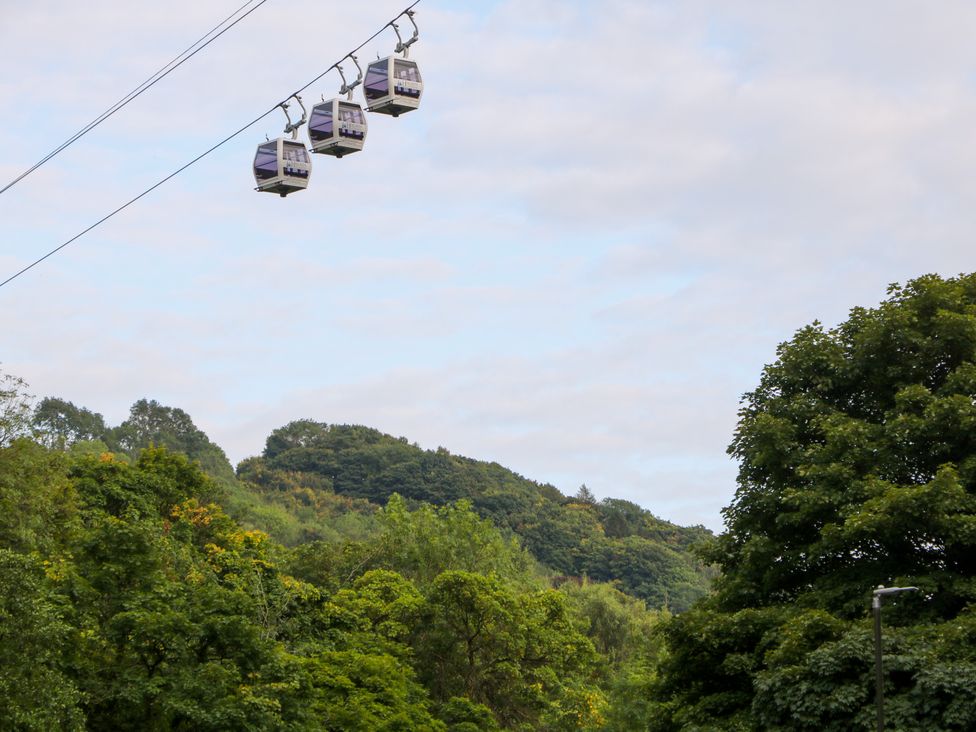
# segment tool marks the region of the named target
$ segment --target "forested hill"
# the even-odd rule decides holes
[[[383,505],[394,492],[415,503],[424,502],[440,505],[464,499],[471,501],[477,512],[500,528],[512,531],[541,563],[561,574],[604,581],[618,581],[623,589],[655,606],[666,605],[681,611],[706,591],[708,570],[697,561],[688,549],[711,534],[702,527],[686,528],[661,520],[632,502],[612,498],[597,502],[584,486],[573,498],[566,497],[552,486],[531,481],[502,466],[455,455],[445,449],[423,450],[403,437],[395,438],[364,426],[333,425],[301,419],[276,430],[268,437],[263,455],[243,461],[238,467],[239,479],[267,488],[284,473],[301,476],[298,481],[338,495]]]
[[[423,503],[443,505],[461,500],[469,500],[478,514],[517,536],[530,553],[555,575],[616,583],[622,590],[655,606],[682,612],[706,592],[714,571],[699,561],[690,548],[711,535],[704,527],[681,527],[658,518],[634,503],[610,498],[597,502],[584,486],[573,498],[565,496],[552,486],[531,481],[502,466],[452,454],[447,449],[424,450],[402,437],[396,438],[364,426],[333,425],[307,420],[295,421],[272,432],[262,455],[244,460],[237,468],[237,479],[223,451],[195,426],[187,412],[142,399],[133,405],[128,420],[111,429],[99,415],[60,399],[43,399],[35,413],[35,425],[51,439],[80,444],[94,440],[109,449],[136,458],[140,449],[156,444],[187,455],[226,488],[224,506],[245,525],[263,530],[282,543],[293,546],[311,541],[365,538],[373,529],[373,514],[394,494],[402,495],[413,507]]]
[[[383,507],[331,491],[325,478],[249,463],[263,483],[238,481],[222,452],[179,410],[140,400],[125,423],[109,429],[98,414],[52,398],[35,406],[22,379],[0,374],[0,730],[132,730],[384,732],[403,730],[450,732],[633,730],[661,642],[655,628],[672,616],[603,583],[562,581],[543,571],[516,539],[477,515],[468,500],[437,507],[392,496]],[[260,524],[299,541],[287,547],[254,526]]]

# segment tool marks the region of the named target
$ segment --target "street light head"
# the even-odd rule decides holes
[[[873,595],[877,597],[912,591],[917,591],[920,589],[914,586],[908,587],[891,587],[887,588],[880,584],[876,589],[873,590]]]

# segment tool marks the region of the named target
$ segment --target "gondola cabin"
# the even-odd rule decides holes
[[[363,86],[368,111],[395,116],[419,108],[423,85],[417,64],[413,61],[399,56],[391,56],[371,63],[368,67]]]
[[[344,155],[363,150],[367,129],[365,114],[359,104],[347,100],[333,99],[316,105],[312,109],[308,124],[308,130],[312,152],[331,155],[340,158]]]
[[[276,193],[283,197],[293,192],[307,187],[311,171],[311,160],[305,145],[296,139],[286,138],[278,138],[259,145],[255,156],[253,168],[258,191]]]

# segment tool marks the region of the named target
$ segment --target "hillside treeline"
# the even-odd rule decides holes
[[[715,572],[690,550],[712,535],[702,527],[681,527],[658,518],[632,502],[610,498],[597,502],[584,485],[574,498],[565,496],[552,486],[531,481],[499,465],[454,455],[445,449],[427,450],[371,428],[298,420],[272,432],[262,455],[242,461],[235,473],[221,448],[211,442],[184,411],[142,399],[133,405],[128,419],[116,427],[108,427],[100,415],[57,398],[46,398],[37,405],[33,418],[34,429],[49,445],[69,446],[80,441],[134,459],[147,445],[162,446],[191,458],[228,491],[224,502],[230,514],[247,526],[261,529],[289,547],[310,541],[365,537],[371,531],[373,514],[395,494],[403,496],[412,508],[427,503],[440,506],[463,500],[505,533],[514,535],[538,562],[558,576],[615,583],[621,590],[654,606],[683,611],[705,594]]]
[[[335,490],[332,476],[247,461],[236,477],[222,454],[183,412],[142,400],[133,406],[129,421],[109,429],[98,415],[55,398],[32,402],[22,381],[7,376],[0,394],[0,723],[2,729],[235,730],[441,730],[630,729],[628,718],[643,702],[637,690],[659,648],[652,629],[663,615],[610,584],[554,575],[509,527],[498,528],[459,493],[439,505],[391,492],[375,502]],[[553,491],[551,501],[569,511],[600,511],[596,503],[584,501],[578,509]],[[358,428],[328,428],[332,436],[363,431]]]
[[[552,486],[528,480],[502,466],[454,455],[445,449],[425,450],[370,428],[299,420],[271,433],[262,456],[243,461],[238,468],[238,477],[270,494],[281,486],[281,474],[291,475],[295,481],[332,494],[382,505],[395,492],[412,504],[446,505],[459,500],[468,500],[476,512],[502,530],[512,533],[541,564],[561,575],[617,583],[622,590],[654,606],[683,611],[705,593],[713,573],[689,549],[712,535],[702,527],[684,528],[662,520],[631,502],[610,498],[598,503],[585,487],[569,499]]]

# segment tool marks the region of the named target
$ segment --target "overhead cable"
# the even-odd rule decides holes
[[[168,63],[65,141],[33,165],[0,189],[0,195],[29,175],[153,86],[179,67],[268,1],[260,0],[251,8],[227,25],[230,21],[256,0],[248,0],[244,4]]]
[[[332,70],[338,68],[339,64],[349,56],[356,53],[382,33],[387,28],[393,26],[395,21],[419,4],[420,0],[416,0],[359,45],[323,71],[310,81],[258,116],[202,153],[123,204],[91,225],[0,283],[1,288],[108,220],[168,181],[241,134],[278,109],[292,97],[302,93]]]

